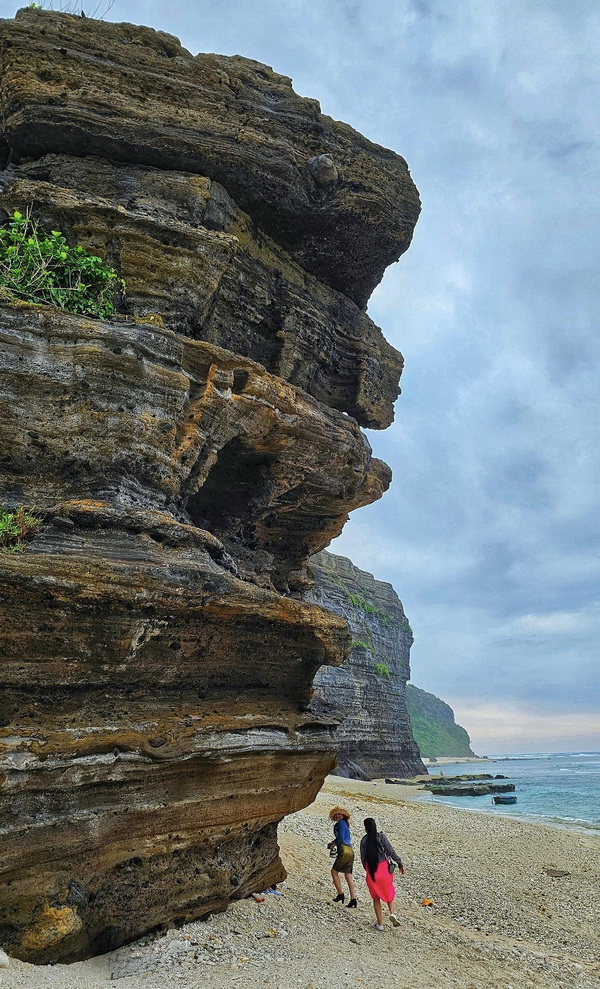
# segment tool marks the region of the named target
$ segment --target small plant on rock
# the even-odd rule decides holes
[[[14,510],[6,509],[0,509],[0,552],[9,553],[22,551],[28,541],[30,541],[40,528],[42,520],[36,517],[31,510],[23,507],[19,507]]]
[[[379,675],[388,678],[392,675],[391,674],[389,668],[386,663],[382,662],[374,663],[374,671]]]
[[[368,643],[362,640],[356,639],[352,639],[351,644],[352,648],[359,648],[371,653],[375,652],[374,651],[373,647]]]
[[[14,212],[5,227],[0,229],[0,297],[3,286],[5,298],[56,306],[68,312],[109,320],[116,312],[114,298],[117,291],[122,290],[124,284],[115,271],[104,263],[100,257],[91,254],[81,246],[71,247],[62,233],[53,230],[46,234],[40,230],[36,222],[19,212]]]

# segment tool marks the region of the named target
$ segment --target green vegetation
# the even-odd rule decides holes
[[[0,229],[0,298],[56,306],[69,312],[108,320],[115,315],[116,309],[114,300],[117,292],[123,289],[124,283],[113,269],[107,266],[100,257],[90,254],[82,246],[70,247],[62,233],[54,230],[45,235],[30,217],[14,211],[5,227]]]
[[[388,678],[392,675],[386,663],[382,662],[375,663],[373,668],[378,675],[383,676]]]
[[[401,631],[413,637],[413,632],[410,624],[406,618],[400,625]]]
[[[359,648],[374,654],[374,650],[373,646],[362,640],[356,639],[352,639],[351,644],[352,648]]]
[[[10,553],[22,551],[28,541],[30,541],[39,529],[42,521],[36,517],[31,510],[23,507],[19,507],[13,511],[8,509],[0,509],[0,553]]]
[[[361,596],[353,593],[348,593],[346,596],[349,603],[362,610],[367,614],[372,614],[378,617],[386,625],[391,624],[391,617],[384,611],[378,608]]]
[[[455,723],[453,711],[449,706],[434,695],[408,684],[406,693],[407,707],[415,740],[418,744],[421,756],[426,758],[439,757],[464,757],[473,756],[467,731]]]

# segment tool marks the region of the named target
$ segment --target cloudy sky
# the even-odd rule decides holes
[[[412,680],[450,703],[480,753],[600,749],[599,654],[600,628],[599,422],[598,377],[600,334],[591,321],[598,311],[599,204],[598,135],[600,6],[596,0],[277,0],[156,0],[117,0],[106,19],[135,21],[177,34],[189,50],[249,55],[292,77],[297,93],[320,99],[323,110],[406,157],[424,207],[410,252],[389,270],[369,303],[369,313],[407,360],[394,426],[385,433],[369,433],[374,452],[394,468],[394,485],[382,502],[356,513],[333,549],[396,587],[413,626]],[[12,16],[15,6],[0,0],[1,16]]]

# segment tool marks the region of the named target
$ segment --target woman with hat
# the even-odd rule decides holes
[[[344,874],[350,895],[349,908],[355,908],[357,904],[356,893],[352,875],[354,855],[349,825],[350,813],[344,808],[336,806],[329,812],[329,817],[334,823],[334,840],[327,845],[331,852],[336,847],[337,853],[331,871],[332,880],[337,894],[332,902],[339,902],[344,903],[345,895],[342,890],[340,874]]]

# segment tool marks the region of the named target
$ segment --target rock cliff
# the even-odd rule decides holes
[[[426,758],[447,757],[474,757],[475,753],[471,749],[469,736],[466,730],[455,722],[454,712],[450,706],[436,696],[411,684],[407,684],[407,705],[413,732],[422,756]]]
[[[0,207],[6,216],[17,209],[105,258],[127,282],[119,319],[103,322],[48,307],[0,300],[0,491],[7,507],[30,506],[45,522],[24,553],[0,554],[0,634],[4,663],[0,716],[0,942],[17,957],[37,962],[70,961],[108,950],[153,928],[205,915],[284,877],[277,846],[277,821],[311,801],[334,762],[335,715],[310,710],[313,675],[322,664],[340,665],[351,647],[346,621],[301,597],[310,583],[305,563],[342,529],[349,511],[382,496],[391,473],[372,453],[358,425],[381,428],[391,422],[402,361],[361,308],[386,267],[407,248],[418,212],[418,197],[403,159],[321,114],[317,102],[296,96],[288,79],[246,58],[189,54],[172,36],[126,24],[111,24],[28,8],[0,24]]]
[[[357,568],[346,558],[322,551],[310,561],[316,582],[309,594],[309,599],[344,617],[350,626],[352,639],[350,655],[343,665],[337,668],[321,667],[315,679],[315,696],[313,704],[316,710],[339,709],[345,716],[336,734],[338,753],[338,771],[339,775],[371,777],[389,775],[408,776],[426,773],[412,732],[406,704],[406,685],[410,675],[410,650],[413,640],[412,632],[401,602],[391,585],[374,579],[372,575]]]

